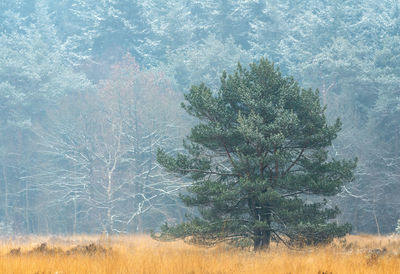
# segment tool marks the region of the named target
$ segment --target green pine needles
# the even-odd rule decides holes
[[[189,176],[194,182],[187,190],[187,194],[181,196],[187,206],[198,208],[200,214],[187,222],[173,226],[166,225],[162,227],[161,237],[175,238],[188,237],[201,243],[214,243],[218,241],[245,238],[253,240],[255,250],[267,248],[273,239],[292,245],[315,244],[330,242],[334,237],[343,236],[350,231],[350,224],[339,225],[332,221],[339,213],[338,208],[327,207],[327,202],[323,197],[336,195],[345,183],[353,180],[353,172],[356,166],[356,160],[349,161],[330,159],[328,149],[342,127],[339,119],[332,125],[328,125],[324,114],[325,108],[321,107],[318,91],[302,89],[292,77],[283,77],[274,64],[263,58],[260,62],[251,64],[249,69],[244,69],[239,65],[233,75],[222,74],[220,89],[215,94],[203,84],[192,87],[189,93],[185,95],[186,103],[182,105],[188,113],[198,119],[200,123],[191,129],[191,133],[184,142],[185,153],[171,156],[159,149],[158,160],[167,170],[183,176]]]

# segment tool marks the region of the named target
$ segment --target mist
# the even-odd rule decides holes
[[[0,235],[107,233],[111,234],[144,233],[158,230],[165,222],[176,224],[185,220],[188,213],[196,214],[195,210],[185,207],[178,196],[192,183],[189,178],[172,176],[155,160],[159,148],[173,154],[183,150],[182,140],[196,122],[180,106],[192,85],[203,83],[217,93],[223,71],[233,72],[239,61],[244,67],[264,56],[272,61],[284,75],[292,76],[305,88],[318,89],[328,119],[332,124],[339,116],[343,127],[329,152],[336,159],[359,158],[354,181],[345,186],[340,194],[328,200],[328,207],[338,206],[342,213],[334,220],[339,223],[350,223],[355,234],[365,233],[388,234],[395,232],[400,213],[400,123],[400,11],[397,1],[324,1],[261,0],[219,1],[204,0],[184,1],[144,0],[140,1],[50,0],[16,1],[2,0],[0,7]]]

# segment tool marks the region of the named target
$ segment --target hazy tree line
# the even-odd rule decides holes
[[[163,1],[158,0],[126,1],[63,0],[7,1],[0,2],[0,216],[2,233],[42,233],[131,232],[155,229],[164,221],[177,222],[183,219],[185,210],[176,197],[190,181],[178,181],[163,171],[155,160],[156,149],[161,146],[168,152],[180,151],[181,141],[193,122],[179,109],[183,94],[194,84],[204,82],[211,88],[219,87],[221,72],[225,69],[231,72],[239,60],[244,65],[265,56],[276,63],[284,74],[292,75],[305,87],[318,88],[329,118],[342,117],[343,127],[330,153],[338,158],[359,158],[355,182],[347,186],[339,196],[328,203],[341,207],[339,222],[351,222],[354,232],[389,233],[394,231],[399,217],[400,133],[399,77],[400,73],[400,10],[396,1],[311,1],[273,0],[229,1],[225,0]]]

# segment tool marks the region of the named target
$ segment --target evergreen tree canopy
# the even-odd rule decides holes
[[[184,142],[185,152],[172,157],[160,149],[158,153],[158,161],[168,170],[178,174],[190,176],[194,181],[187,194],[181,196],[185,204],[199,209],[200,215],[176,226],[163,225],[161,237],[187,237],[207,243],[240,238],[250,238],[254,243],[255,251],[269,246],[271,239],[283,241],[288,244],[310,244],[325,243],[338,236],[343,236],[351,230],[349,225],[339,225],[330,221],[339,213],[338,208],[328,207],[324,196],[332,196],[338,193],[345,183],[353,180],[353,172],[356,166],[356,161],[335,160],[328,157],[328,149],[340,130],[341,124],[339,119],[332,125],[328,125],[324,114],[325,108],[321,106],[318,91],[302,89],[292,77],[283,77],[274,64],[262,58],[259,63],[252,63],[247,70],[239,64],[233,75],[222,74],[220,90],[214,93],[203,84],[191,88],[189,93],[185,95],[186,103],[182,107],[201,122],[192,129],[191,133]]]

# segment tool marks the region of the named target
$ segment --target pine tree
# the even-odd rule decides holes
[[[338,208],[328,207],[325,196],[333,196],[339,192],[344,183],[352,181],[356,161],[335,160],[328,157],[328,149],[340,130],[341,124],[339,119],[332,125],[328,125],[324,114],[325,108],[321,107],[318,91],[302,89],[292,77],[283,77],[274,64],[262,58],[259,63],[250,64],[250,69],[245,69],[239,64],[235,73],[228,76],[224,71],[220,89],[214,93],[203,84],[191,88],[189,93],[185,95],[187,103],[182,105],[185,110],[201,122],[191,129],[191,133],[184,142],[186,152],[171,156],[159,149],[158,161],[168,170],[177,174],[190,176],[194,181],[187,194],[181,196],[185,204],[199,209],[199,216],[190,218],[188,222],[174,226],[164,225],[160,237],[187,237],[207,243],[240,238],[250,238],[254,244],[254,250],[260,250],[268,247],[272,239],[283,241],[287,244],[315,244],[328,242],[336,236],[343,236],[350,231],[350,224],[339,225],[331,221],[339,212]]]

